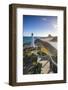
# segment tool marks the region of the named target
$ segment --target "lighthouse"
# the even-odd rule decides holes
[[[31,34],[32,38],[32,45],[30,46],[35,47],[34,42],[34,38],[33,33]]]

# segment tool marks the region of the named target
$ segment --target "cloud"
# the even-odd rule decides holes
[[[54,29],[57,29],[57,25],[55,24],[52,25]]]

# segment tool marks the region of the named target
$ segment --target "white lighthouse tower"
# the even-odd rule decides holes
[[[34,37],[32,32],[31,37],[32,35],[32,45],[30,46],[35,47],[34,41]]]

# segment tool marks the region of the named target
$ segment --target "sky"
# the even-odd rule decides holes
[[[54,36],[57,36],[57,16],[35,16],[31,15],[33,16],[29,15],[23,15],[23,30],[24,36],[31,36],[31,33],[34,33],[34,36],[41,36],[39,37],[43,36],[44,37],[49,35],[50,34]]]

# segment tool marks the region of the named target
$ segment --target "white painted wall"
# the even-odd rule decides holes
[[[68,11],[68,0],[0,0],[0,90],[38,90],[36,89],[41,90],[52,90],[50,89],[55,90],[65,90],[63,89],[67,90],[68,88],[68,83],[64,84],[59,84],[45,85],[30,86],[25,87],[27,86],[21,87],[23,86],[17,87],[12,87],[8,85],[8,79],[9,75],[8,77],[9,63],[9,40],[8,42],[9,38],[9,5],[10,3],[14,3],[29,4],[35,4],[44,5],[48,5],[63,6],[67,6],[67,11]],[[68,31],[67,33],[67,39],[68,37]],[[67,12],[67,16],[68,16],[68,12]],[[68,23],[68,19],[67,17],[67,21]],[[68,78],[67,76],[67,80],[68,82]],[[68,65],[68,60],[67,63]],[[68,71],[67,74],[68,76]],[[68,27],[67,28],[68,30]],[[68,42],[67,43],[68,45]],[[68,51],[68,48],[67,49]],[[68,69],[68,66],[67,67]]]

